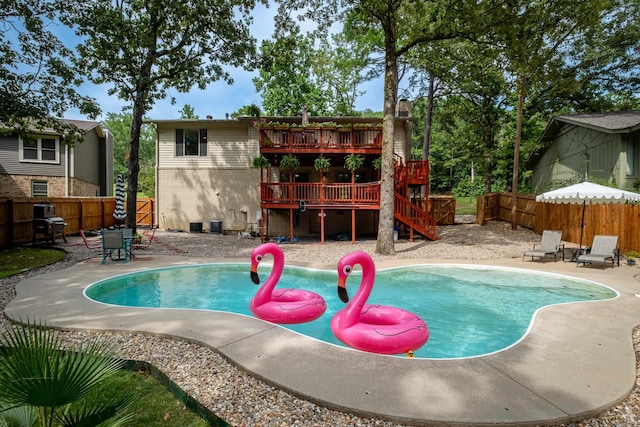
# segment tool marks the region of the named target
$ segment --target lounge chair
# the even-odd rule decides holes
[[[544,262],[545,258],[551,254],[554,258],[554,262],[557,261],[558,255],[561,252],[563,261],[564,261],[564,245],[561,244],[562,236],[562,231],[550,230],[544,230],[542,234],[541,241],[538,246],[534,245],[532,250],[525,251],[523,254],[523,262],[525,257],[539,258]]]
[[[619,261],[620,255],[617,246],[618,236],[596,235],[593,240],[592,246],[587,254],[579,255],[577,258],[577,267],[580,264],[602,263],[604,269],[606,266],[608,260],[610,259],[612,268],[614,267],[614,263],[617,259],[617,265],[620,266]]]
[[[113,260],[124,260],[126,263],[129,259],[130,254],[129,251],[129,244],[125,239],[123,230],[102,230],[102,264],[105,264],[107,258],[111,258]],[[113,254],[116,249],[118,252],[118,258],[114,259]],[[124,258],[120,257],[124,254]]]

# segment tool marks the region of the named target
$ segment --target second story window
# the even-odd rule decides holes
[[[176,129],[176,145],[175,156],[207,156],[207,129]]]
[[[43,163],[60,163],[60,143],[58,137],[48,136],[34,136],[27,138],[20,138],[19,142],[20,146],[20,162]]]

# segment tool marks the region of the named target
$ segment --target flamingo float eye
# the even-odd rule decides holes
[[[263,258],[263,256],[261,255],[256,255],[255,257],[255,261],[259,263]]]
[[[345,275],[349,275],[352,271],[352,267],[350,265],[346,265],[348,266],[343,267],[343,272]]]

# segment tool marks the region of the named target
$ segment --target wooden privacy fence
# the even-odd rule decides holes
[[[55,216],[63,218],[67,224],[64,231],[68,235],[78,234],[80,229],[92,230],[110,227],[117,223],[113,215],[116,206],[115,197],[107,198],[28,198],[0,199],[0,248],[7,248],[17,244],[24,244],[32,241],[33,235],[33,204],[50,203],[56,206]],[[138,199],[137,204],[137,226],[155,226],[155,199]]]
[[[545,230],[563,230],[562,239],[578,246],[580,242],[580,236],[582,231],[582,246],[590,246],[595,235],[618,235],[618,248],[624,253],[631,250],[640,251],[640,204],[560,204],[535,201],[535,196],[529,195],[518,195],[516,217],[518,225],[531,229],[540,234]],[[486,220],[499,220],[511,222],[511,209],[512,197],[511,193],[491,193],[477,197],[477,222],[482,225]],[[581,227],[583,215],[584,209],[584,228]]]

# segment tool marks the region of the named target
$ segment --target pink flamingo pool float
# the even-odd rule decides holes
[[[284,255],[282,249],[274,243],[265,243],[254,249],[251,254],[251,280],[258,285],[260,281],[257,271],[258,265],[264,258],[267,253],[273,256],[273,268],[268,278],[250,301],[250,310],[258,318],[275,323],[287,324],[302,323],[314,320],[320,317],[326,311],[326,302],[320,295],[314,292],[298,289],[274,289],[281,276],[284,266]]]
[[[338,295],[343,302],[348,302],[347,306],[334,315],[331,321],[331,328],[335,336],[344,343],[359,350],[384,354],[408,354],[424,345],[429,337],[429,330],[425,322],[417,315],[408,311],[398,308],[380,305],[369,305],[365,304],[372,290],[375,277],[375,266],[373,261],[367,253],[359,251],[345,255],[338,263]],[[354,297],[350,302],[346,287],[346,279],[357,263],[362,267],[362,277],[360,286]]]

